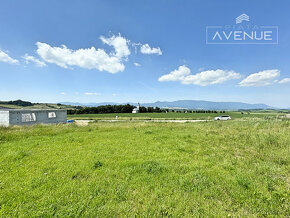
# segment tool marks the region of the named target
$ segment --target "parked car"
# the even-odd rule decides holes
[[[215,117],[214,120],[229,120],[232,118],[228,115],[220,115],[222,116]]]

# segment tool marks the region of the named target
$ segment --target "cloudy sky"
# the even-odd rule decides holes
[[[185,99],[223,101],[239,101],[249,103],[263,103],[280,107],[290,107],[290,23],[289,14],[290,2],[286,0],[276,1],[243,1],[237,5],[234,1],[216,0],[169,1],[165,0],[139,1],[119,1],[99,0],[73,1],[66,0],[36,1],[22,1],[1,1],[0,28],[0,100],[10,100],[21,99],[36,102],[140,102],[169,101]],[[248,14],[252,23],[265,26],[279,26],[279,44],[242,45],[238,44],[206,44],[206,26],[235,25],[235,18],[244,13]]]

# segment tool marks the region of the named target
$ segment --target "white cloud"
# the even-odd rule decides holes
[[[190,75],[191,71],[189,68],[184,65],[181,66],[180,65],[178,69],[173,71],[168,74],[166,74],[162,76],[157,80],[161,82],[168,81],[180,81],[184,80],[186,76]]]
[[[115,93],[113,93],[112,96],[119,96],[119,94]]]
[[[98,93],[87,92],[83,94],[91,96],[98,96],[102,94]]]
[[[148,45],[150,44],[145,43],[147,44],[142,45],[140,49],[140,52],[143,54],[155,54],[162,55],[162,51],[161,51],[160,47],[154,48],[152,48]]]
[[[203,71],[194,75],[190,75],[185,78],[182,82],[184,84],[191,84],[203,86],[218,84],[224,83],[225,82],[229,80],[236,79],[238,79],[242,76],[231,69],[230,71],[218,69],[216,70],[211,70]]]
[[[136,62],[133,64],[138,67],[139,67],[141,66],[142,65]]]
[[[54,63],[61,67],[66,68],[70,66],[76,66],[87,69],[96,69],[100,71],[106,71],[113,74],[118,72],[122,72],[125,68],[124,64],[121,62],[125,59],[131,54],[128,48],[128,40],[119,35],[117,36],[113,36],[109,38],[106,38],[102,36],[100,38],[102,41],[104,43],[114,47],[115,52],[111,52],[109,55],[105,50],[99,48],[97,49],[94,47],[82,49],[74,50],[67,48],[64,44],[60,47],[53,47],[46,43],[38,42],[36,44],[38,48],[37,51],[38,55],[45,61],[49,63]]]
[[[222,69],[203,71],[202,72],[192,75],[191,76],[191,71],[187,66],[183,65],[178,68],[178,69],[173,71],[168,74],[164,75],[159,78],[159,81],[163,82],[164,81],[179,81],[183,84],[192,84],[202,86],[204,86],[223,83],[229,80],[235,79],[239,79],[241,76],[240,74],[233,71],[221,70]]]
[[[290,83],[290,78],[285,78],[280,81],[278,82],[281,84]]]
[[[273,69],[271,70],[266,70],[251,74],[239,83],[240,86],[265,86],[270,85],[274,82],[275,78],[276,78],[280,76],[280,71],[277,69]]]
[[[130,51],[128,47],[129,42],[130,41],[126,39],[119,34],[118,36],[113,36],[110,38],[106,38],[103,36],[100,37],[101,41],[106,44],[110,46],[113,46],[115,50],[115,54],[111,54],[119,58],[128,57],[130,55]]]
[[[41,61],[33,56],[28,56],[30,55],[26,54],[22,57],[24,59],[26,64],[30,63],[31,62],[35,63],[36,65],[36,66],[40,67],[44,67],[47,66],[45,62]]]
[[[64,92],[59,93],[62,95],[66,95],[66,93]]]
[[[19,63],[19,61],[10,57],[8,54],[1,50],[0,51],[0,60],[1,62],[5,62],[11,64],[15,64]]]

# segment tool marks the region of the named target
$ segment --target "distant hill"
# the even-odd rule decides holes
[[[119,105],[123,103],[108,102],[92,103],[86,103],[70,102],[61,102],[58,104],[66,105],[77,106],[92,107],[97,107],[103,105]],[[133,105],[134,105],[136,104],[131,104]],[[130,104],[132,103],[128,103]]]
[[[27,101],[20,100],[16,100],[14,101],[0,101],[0,109],[8,109],[6,108],[13,109],[19,109],[23,108],[28,109],[74,109],[78,107],[74,106],[68,105],[49,103],[34,103]]]
[[[21,107],[33,106],[33,104],[31,102],[19,100],[14,100],[16,101],[1,101],[0,103],[8,105],[23,106]]]
[[[154,103],[142,104],[147,107],[151,106],[163,108],[178,108],[195,109],[216,110],[230,110],[251,109],[274,109],[274,108],[265,104],[251,104],[239,102],[214,102],[210,101],[190,100],[179,100],[177,101],[170,102],[164,101],[165,102],[158,101]]]
[[[210,101],[192,100],[179,100],[177,101],[171,101],[173,102],[165,101],[159,101],[152,103],[141,103],[141,106],[150,107],[170,108],[175,109],[190,109],[211,110],[235,110],[256,109],[275,109],[275,108],[265,104],[251,104],[239,102],[214,102]],[[100,103],[88,103],[66,102],[61,102],[61,104],[79,106],[94,107],[102,105],[113,105],[128,104],[126,103],[102,102]],[[136,105],[136,103],[127,103],[132,105]]]
[[[179,100],[177,101],[159,101],[152,103],[141,103],[141,106],[150,107],[154,107],[174,109],[185,109],[206,110],[240,110],[271,109],[277,109],[265,104],[251,104],[239,102],[218,102],[195,100]],[[27,101],[18,100],[14,101],[0,101],[0,108],[28,108],[51,109],[75,109],[79,107],[79,106],[84,107],[95,107],[103,105],[125,105],[123,104],[138,105],[135,103],[128,102],[124,103],[107,102],[93,103],[89,103],[67,102],[61,102],[56,104],[50,103],[32,103]]]

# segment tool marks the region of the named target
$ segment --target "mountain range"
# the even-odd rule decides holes
[[[211,101],[193,100],[178,100],[176,101],[159,101],[152,103],[143,103],[139,104],[142,106],[149,107],[172,108],[170,109],[185,109],[216,110],[230,110],[251,109],[275,109],[275,108],[265,104],[251,104],[239,102],[215,102]],[[62,104],[68,105],[79,106],[94,107],[102,105],[115,105],[126,104],[137,105],[136,103],[132,103],[128,102],[124,103],[106,102],[94,103],[88,103],[68,102],[59,102]]]

